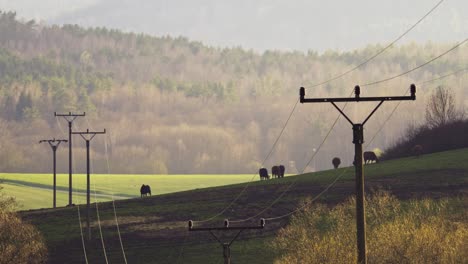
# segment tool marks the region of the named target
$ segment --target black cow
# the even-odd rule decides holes
[[[333,157],[332,163],[335,169],[337,169],[341,163],[341,162],[340,158],[336,157],[334,159]]]
[[[262,168],[260,169],[259,170],[260,180],[268,180],[269,178],[268,172],[266,168]]]
[[[272,169],[272,178],[279,178],[279,167],[277,166],[273,166]]]
[[[149,185],[147,185],[143,184],[140,189],[141,197],[142,199],[145,196],[149,196],[147,195],[151,196],[151,189]]]
[[[285,171],[285,166],[283,165],[279,165],[279,177],[282,178],[284,177]]]
[[[371,163],[373,162],[378,163],[379,161],[375,153],[371,151],[367,151],[363,153],[364,163],[366,164]]]

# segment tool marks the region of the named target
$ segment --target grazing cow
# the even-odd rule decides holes
[[[279,176],[280,178],[284,178],[285,168],[285,166],[283,165],[279,165]]]
[[[415,145],[412,149],[412,152],[414,156],[418,157],[422,154],[423,148],[422,146],[418,144],[419,145]]]
[[[269,178],[268,172],[266,168],[262,168],[260,169],[259,170],[260,180],[268,180]]]
[[[364,152],[363,156],[364,160],[364,164],[372,163],[373,162],[377,163],[379,162],[377,157],[375,153],[371,151],[368,151]]]
[[[340,158],[336,157],[334,159],[333,157],[332,163],[335,169],[337,169],[341,163],[341,162]]]
[[[147,195],[151,196],[151,189],[149,185],[147,185],[143,184],[140,189],[141,197],[142,199],[145,196],[149,196]]]
[[[272,178],[279,178],[279,167],[275,165],[274,167],[273,165],[271,172],[272,170]]]

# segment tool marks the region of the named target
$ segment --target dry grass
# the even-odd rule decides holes
[[[464,263],[468,258],[466,247],[468,243],[468,226],[465,210],[456,209],[466,203],[466,197],[461,200],[457,200],[455,205],[445,200],[436,201],[432,200],[413,201],[404,204],[387,193],[379,192],[366,200],[367,239],[368,263]],[[289,226],[281,230],[274,243],[274,249],[282,253],[275,263],[355,263],[357,258],[355,230],[355,201],[352,199],[331,209],[318,204],[308,206],[305,211],[293,218]]]

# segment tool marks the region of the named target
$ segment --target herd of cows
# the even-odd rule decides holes
[[[363,159],[365,164],[374,163],[374,162],[378,164],[379,160],[376,154],[372,151],[367,151],[363,153]],[[271,170],[272,175],[271,178],[284,178],[285,168],[282,164],[277,166],[273,166]],[[259,171],[260,180],[266,180],[270,179],[270,175],[268,174],[268,170],[265,168],[260,168]],[[335,169],[337,169],[341,163],[341,161],[338,157],[334,157],[336,158],[333,158],[332,163]]]
[[[260,168],[259,171],[260,180],[267,180],[271,178],[279,178],[283,178],[285,173],[285,167],[284,165],[280,165],[276,166],[276,165],[271,168],[271,172],[272,174],[270,178],[267,168]],[[364,152],[363,159],[364,157],[364,163],[378,162],[378,158],[374,152],[368,151],[369,152]],[[147,196],[151,196],[151,189],[149,185],[147,185],[143,184],[140,189],[140,190],[141,197]],[[332,161],[333,164],[336,169],[340,165],[341,161],[339,158],[335,157]]]
[[[271,170],[272,174],[272,178],[282,178],[284,177],[285,169],[284,165],[280,165],[278,166],[273,166]],[[259,171],[260,180],[266,180],[270,179],[270,175],[268,174],[268,170],[265,168],[260,168]]]

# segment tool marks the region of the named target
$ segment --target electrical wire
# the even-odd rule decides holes
[[[266,207],[256,214],[247,218],[239,220],[230,220],[230,222],[234,223],[243,222],[247,221],[259,216],[270,208],[275,204],[281,200],[284,195],[296,184],[298,177],[296,177],[279,196],[275,199]],[[333,130],[337,123],[340,118],[340,114],[338,116],[333,123],[331,127],[322,141],[317,149],[312,156],[312,157],[299,174],[303,174],[305,170],[310,163],[315,157],[318,153],[326,141]],[[343,111],[346,106],[348,104],[344,104]]]
[[[412,72],[421,68],[444,56],[445,55],[461,46],[467,42],[468,38],[467,38],[462,41],[448,50],[437,56],[421,64],[416,67],[409,70],[401,73],[397,75],[387,78],[380,80],[367,83],[366,83],[360,86],[362,87],[369,86],[373,85],[378,84],[392,80]]]
[[[333,182],[329,184],[326,188],[311,200],[311,203],[319,198],[333,186],[351,167],[346,167],[348,168],[343,169],[341,173],[335,178]],[[376,137],[382,130],[385,125],[395,112],[400,104],[402,102],[399,102],[395,107],[390,114],[382,124],[378,130],[374,135],[370,141],[366,144],[366,148],[367,147],[373,142]],[[292,211],[282,215],[268,218],[264,219],[270,221],[281,219],[285,217],[289,216],[303,209],[307,204],[304,205],[299,207]],[[437,78],[435,78],[421,82],[420,85],[428,83],[448,77],[467,70],[468,68],[464,68]],[[405,95],[409,92],[408,88],[405,94]],[[262,211],[262,212],[266,211],[266,209]],[[253,217],[246,219],[252,219]],[[234,222],[236,221],[232,221],[230,222]],[[261,214],[256,215],[257,216]]]
[[[111,194],[112,204],[112,205],[117,232],[121,249],[125,264],[127,264],[127,260],[125,250],[123,244],[117,215],[117,211],[115,205],[114,193],[113,186],[113,182],[109,181],[109,177],[111,173],[109,159],[108,151],[107,138],[107,132],[104,136],[104,146],[106,159],[107,167],[108,180],[111,191],[110,189]],[[93,130],[94,130],[87,116],[85,116],[85,119],[89,127]]]
[[[376,57],[382,53],[409,32],[441,4],[443,0],[437,3],[434,7],[415,24],[406,31],[398,38],[390,44],[373,56],[367,60],[345,73],[341,75],[321,83],[314,85],[308,88],[312,88],[329,82],[333,80],[337,79],[358,68],[365,64]],[[464,44],[468,39],[464,40],[450,49],[441,54],[422,64],[412,69],[392,77],[377,81],[364,84],[362,87],[367,86],[373,85],[391,80],[402,76],[412,72],[442,57],[453,50]],[[259,213],[254,216],[250,217],[246,219],[230,221],[233,222],[241,222],[249,220],[259,215],[270,208],[283,197],[286,192],[295,184],[294,180],[280,195],[279,197],[272,202],[269,206],[265,208]],[[310,162],[315,158],[316,152],[314,154],[306,166],[310,164]],[[339,116],[336,121],[338,121]]]
[[[312,88],[326,84],[342,77],[352,72],[366,64],[384,52],[391,47],[398,41],[406,35],[418,25],[428,16],[444,2],[444,0],[441,0],[432,8],[421,18],[414,24],[409,28],[402,34],[389,44],[372,56],[360,63],[356,66],[348,70],[343,73],[329,79],[325,81],[309,86],[309,88]]]
[[[370,145],[374,140],[378,134],[379,134],[386,124],[391,118],[396,111],[402,102],[403,101],[399,101],[396,105],[392,110],[388,117],[387,117],[378,130],[373,136],[369,142]],[[433,82],[439,80],[443,79],[450,76],[455,75],[461,72],[468,70],[468,68],[463,68],[465,69],[461,69],[439,77],[424,81],[418,84],[419,85],[421,85]],[[407,95],[410,90],[411,89],[407,89],[404,95],[405,96]]]
[[[369,83],[362,86],[366,86],[384,82],[400,77],[418,69],[419,69],[440,58],[459,47],[465,43],[468,39],[464,40],[443,53],[420,65],[408,71],[406,71],[395,76],[378,81]],[[253,216],[249,217],[245,219],[230,221],[234,223],[237,222],[242,222],[247,221],[262,214],[264,212],[269,209],[275,204],[280,201],[282,197],[287,193],[296,182],[297,178],[292,181],[286,189],[268,206]],[[401,102],[398,103],[391,113],[387,119],[382,125],[376,134],[372,138],[366,146],[370,145],[373,141],[378,133],[383,129],[383,127],[388,121],[397,109]],[[444,78],[462,71],[467,70],[465,68],[449,74],[434,79],[423,82],[426,83]],[[324,190],[327,190],[333,186],[341,176],[339,176]],[[316,152],[304,168],[305,169],[310,163],[314,158],[317,152]],[[323,194],[321,193],[312,200],[315,200]],[[405,92],[405,96],[408,93],[409,89]],[[335,123],[339,120],[336,118]]]
[[[121,249],[125,264],[127,264],[127,260],[125,250],[124,248],[119,225],[118,220],[115,204],[114,194],[113,189],[113,185],[112,183],[110,184],[111,188],[111,192],[112,204],[116,226],[120,244]],[[110,169],[108,153],[107,142],[107,133],[105,136],[105,149],[106,159],[107,163],[108,175],[110,175]]]
[[[221,215],[236,202],[245,191],[249,185],[253,182],[254,178],[258,176],[256,172],[249,181],[239,193],[224,209],[212,216],[202,220],[197,220],[192,222],[197,222],[199,223],[211,221],[213,219]],[[265,162],[266,162],[273,152],[279,140],[283,134],[299,102],[299,98],[295,103],[288,117],[279,134],[271,148],[269,152],[262,162],[261,164],[262,168]]]
[[[230,220],[230,222],[234,223],[243,222],[247,221],[259,216],[260,215],[264,212],[271,208],[273,205],[280,201],[285,194],[295,185],[298,179],[298,177],[291,181],[291,182],[280,195],[276,198],[266,207],[256,214],[247,218],[238,220]],[[308,165],[314,160],[316,156],[319,152],[333,130],[342,115],[339,114],[326,134],[324,138],[319,145],[317,149],[299,174],[303,174]],[[348,104],[348,102],[346,102],[341,110],[343,112]],[[349,94],[350,97],[354,90],[352,90],[350,96]]]
[[[85,259],[85,263],[88,264],[88,260],[86,250],[84,238],[82,228],[82,224],[81,220],[80,211],[79,205],[77,205],[78,217],[80,229],[81,239],[83,251]]]
[[[94,182],[93,181],[94,197],[95,203],[98,223],[98,227],[100,235],[103,252],[106,264],[108,264],[108,259],[107,255],[106,248],[103,236],[101,224],[100,217],[97,194],[96,190],[96,186]],[[91,165],[91,173],[95,172],[94,171],[93,167],[94,168],[92,160],[90,161]]]

